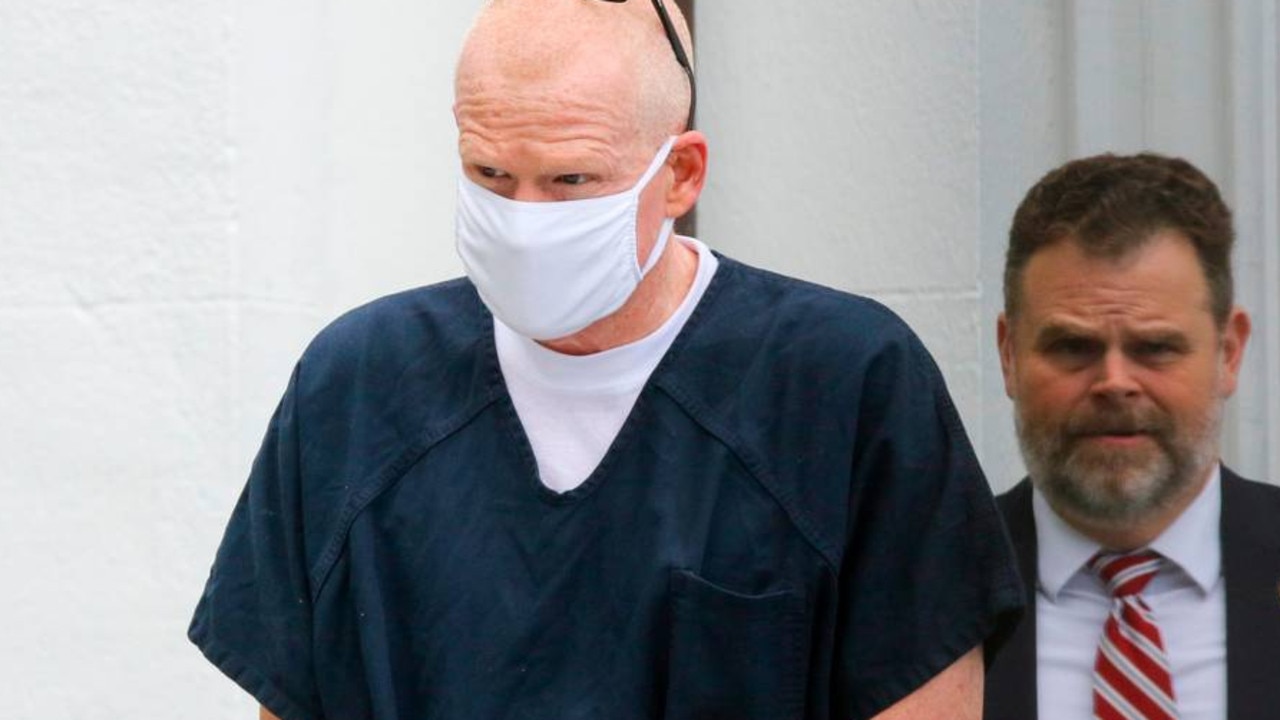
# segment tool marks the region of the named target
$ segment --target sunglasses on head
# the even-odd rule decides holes
[[[652,0],[652,4],[656,11],[674,53],[676,59],[688,78],[690,89],[690,102],[689,111],[686,123],[686,129],[692,129],[696,107],[696,87],[693,69],[678,36],[674,25],[661,0]],[[612,3],[624,3],[628,0],[601,0]]]

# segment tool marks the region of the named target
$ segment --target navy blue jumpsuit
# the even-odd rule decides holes
[[[495,357],[491,319],[468,281],[458,280],[385,298],[347,314],[320,334],[298,363],[227,529],[189,634],[210,660],[284,720],[693,719],[771,720],[870,717],[905,696],[991,634],[1005,633],[1021,607],[1020,583],[989,492],[935,364],[904,322],[869,300],[779,276],[725,259],[695,312],[651,378],[600,465],[579,488],[559,496],[543,486]]]

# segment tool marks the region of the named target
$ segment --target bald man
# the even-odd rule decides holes
[[[936,367],[911,331],[886,309],[870,301],[749,268],[671,231],[673,221],[691,210],[706,180],[707,138],[691,127],[693,85],[684,20],[660,1],[500,0],[486,5],[470,34],[457,69],[455,110],[461,159],[455,241],[468,277],[386,298],[349,313],[321,333],[299,361],[226,533],[189,633],[209,659],[261,702],[263,717],[290,720],[553,718],[624,719],[979,718],[985,638],[1006,631],[1021,605],[1020,587],[995,507]]]

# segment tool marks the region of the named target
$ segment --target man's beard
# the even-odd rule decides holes
[[[1206,469],[1217,457],[1222,405],[1216,402],[1180,429],[1173,417],[1156,407],[1120,406],[1075,413],[1058,426],[1048,426],[1042,421],[1030,421],[1019,406],[1014,416],[1022,453],[1033,483],[1055,509],[1097,523],[1119,527],[1143,518],[1171,504],[1201,480]],[[1092,440],[1090,436],[1140,434],[1149,440],[1138,445],[1109,447]]]

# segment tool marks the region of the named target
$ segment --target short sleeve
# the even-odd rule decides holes
[[[906,331],[900,339],[885,344],[869,365],[862,396],[853,467],[848,534],[840,571],[839,635],[836,640],[835,699],[839,717],[870,718],[907,696],[971,649],[1007,634],[1022,612],[1023,600],[1013,553],[992,496],[937,367],[914,335]]]
[[[232,514],[189,630],[189,637],[212,663],[265,706],[283,720],[317,720],[322,717],[312,667],[312,606],[304,548],[299,475],[298,420],[295,413],[297,370],[273,417],[247,483]]]

